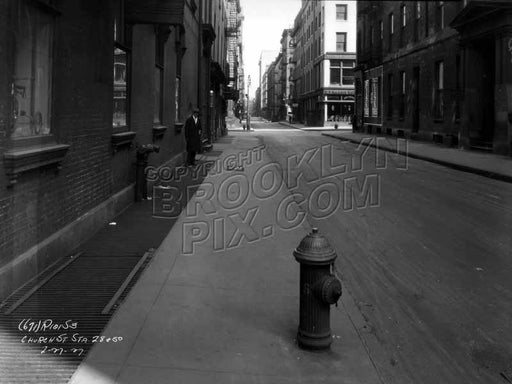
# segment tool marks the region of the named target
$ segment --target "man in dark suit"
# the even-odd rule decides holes
[[[194,108],[191,115],[187,119],[185,123],[185,133],[187,156],[187,165],[195,165],[195,157],[197,152],[200,152],[202,143],[201,138],[201,122],[199,118],[199,109]]]

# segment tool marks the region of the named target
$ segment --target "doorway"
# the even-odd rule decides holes
[[[487,39],[483,39],[475,43],[476,53],[475,66],[472,67],[476,70],[468,75],[474,78],[478,97],[478,101],[480,112],[475,125],[475,130],[471,135],[471,144],[473,147],[492,150],[494,137],[495,125],[495,66],[496,62],[495,55],[495,46],[494,41]]]

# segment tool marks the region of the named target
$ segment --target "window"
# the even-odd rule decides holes
[[[444,82],[444,61],[440,61],[435,64],[435,88],[434,99],[435,97],[434,104],[434,119],[443,119],[444,115],[444,102],[443,98]]]
[[[369,105],[370,111],[370,116],[375,118],[376,117],[380,117],[379,98],[380,100],[380,77],[376,78],[372,78],[370,81],[370,101]]]
[[[114,24],[114,55],[113,70],[114,74],[113,85],[113,127],[120,129],[127,127],[128,89],[129,75],[129,64],[127,43],[124,19],[124,0],[119,0],[115,9]]]
[[[389,38],[388,47],[389,51],[391,52],[393,48],[393,44],[394,24],[394,16],[392,12],[388,17],[389,27],[389,33],[388,40]]]
[[[460,55],[456,55],[456,95],[455,114],[455,118],[456,120],[460,120],[461,114],[460,108],[461,100],[461,57]]]
[[[342,85],[354,85],[355,78],[354,75],[354,71],[353,69],[355,65],[355,61],[351,60],[342,60]]]
[[[406,6],[404,5],[403,4],[400,8],[400,20],[401,24],[400,33],[400,46],[403,46],[405,43],[405,29],[407,21],[406,12]]]
[[[331,85],[340,85],[341,83],[341,61],[339,60],[330,60],[330,81]]]
[[[445,16],[444,1],[438,1],[437,6],[437,24],[439,29],[444,29],[445,25]]]
[[[163,124],[163,91],[164,69],[164,46],[165,42],[164,40],[163,31],[159,27],[155,27],[155,56],[154,89],[154,105],[153,124]]]
[[[52,62],[52,47],[54,39],[54,15],[38,6],[36,2],[21,0],[13,2],[14,38],[14,65],[11,84],[12,106],[11,137],[16,138],[46,135],[50,134],[51,106]]]
[[[400,109],[399,113],[400,118],[404,118],[405,114],[405,109],[406,89],[406,74],[403,70],[400,74],[401,89],[400,98]]]
[[[347,33],[343,32],[339,33],[336,33],[336,51],[339,52],[346,52],[346,41]]]
[[[414,41],[418,41],[419,37],[419,27],[421,15],[421,5],[420,1],[416,1],[415,11],[414,24],[414,33],[413,35]]]
[[[388,74],[388,82],[387,103],[387,117],[388,119],[392,119],[393,113],[393,84],[394,78],[393,80],[393,76],[390,72],[390,74]]]
[[[369,117],[370,115],[370,80],[368,79],[367,78],[364,82],[364,106],[363,108],[365,117]]]
[[[425,11],[424,10],[425,20],[425,36],[428,37],[429,35],[429,6],[428,8],[429,3],[425,1],[424,5]]]
[[[355,60],[330,60],[330,85],[354,85],[354,72]]]
[[[336,4],[336,19],[339,20],[347,20],[347,5],[343,4]]]

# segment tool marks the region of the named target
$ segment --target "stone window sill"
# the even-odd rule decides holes
[[[163,125],[158,124],[154,124],[156,125],[153,125],[153,141],[157,140],[158,139],[162,139],[168,127]]]
[[[133,141],[136,135],[136,132],[131,131],[127,131],[127,132],[116,133],[111,135],[111,141],[114,154],[115,153],[119,150],[126,147],[131,148],[133,145]]]
[[[4,165],[9,184],[9,186],[15,185],[20,174],[33,170],[45,168],[53,168],[58,171],[61,167],[61,164],[69,148],[69,145],[52,143],[46,145],[13,149],[12,149],[4,153]]]

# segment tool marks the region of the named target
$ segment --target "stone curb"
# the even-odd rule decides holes
[[[459,164],[452,162],[435,158],[430,156],[409,152],[407,153],[401,150],[397,150],[393,148],[379,146],[380,149],[416,159],[426,161],[447,167],[460,171],[476,174],[485,177],[505,182],[512,183],[512,176],[499,173],[498,172],[490,171],[462,164]],[[322,133],[322,135],[340,140],[347,141],[356,144],[361,144],[361,140],[341,136],[328,133]],[[375,148],[377,144],[371,143],[364,143],[362,144]]]

